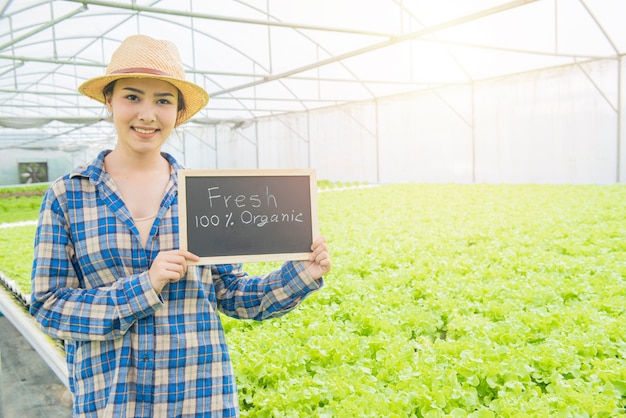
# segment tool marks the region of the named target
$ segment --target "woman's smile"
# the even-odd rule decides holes
[[[130,128],[134,130],[134,131],[140,135],[140,136],[151,137],[160,130],[156,128],[152,128],[140,127],[135,126]]]
[[[126,147],[140,153],[151,152],[158,153],[162,145],[167,139],[175,127],[177,115],[177,106],[178,90],[172,85],[162,80],[146,79],[119,79],[116,84],[111,95],[108,100],[107,105],[113,116],[118,133],[118,146]]]

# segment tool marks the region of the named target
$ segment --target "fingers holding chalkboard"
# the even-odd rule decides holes
[[[306,269],[312,277],[316,279],[331,271],[331,260],[325,236],[319,236],[311,246],[311,251],[312,251],[306,264]]]
[[[187,266],[187,261],[197,262],[200,258],[187,250],[174,250],[170,251],[163,251],[158,254],[149,270],[149,277],[154,290],[159,294],[164,286],[169,283],[177,282],[186,274]]]

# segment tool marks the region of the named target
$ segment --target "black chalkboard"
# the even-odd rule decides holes
[[[178,175],[179,189],[179,212],[181,247],[199,256],[201,260],[198,264],[227,263],[250,261],[274,261],[307,259],[310,253],[310,246],[318,235],[317,214],[317,188],[314,170],[180,170]]]

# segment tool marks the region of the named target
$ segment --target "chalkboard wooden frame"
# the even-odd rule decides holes
[[[271,261],[306,260],[310,254],[310,245],[319,236],[316,174],[315,169],[196,170],[187,169],[178,171],[179,226],[181,248],[196,253],[200,258],[200,262],[187,262],[192,265]],[[254,225],[253,218],[268,215],[253,215],[254,210],[283,210],[281,214],[274,214],[275,222]],[[290,207],[278,209],[278,204],[290,199],[295,199]],[[255,239],[266,225],[270,234],[263,234],[264,238]],[[204,249],[213,245],[217,239],[221,245],[219,249]],[[251,233],[242,232],[241,228],[248,228]],[[200,198],[196,197],[198,191],[205,195]],[[243,226],[244,222],[252,223],[252,228],[248,225]],[[255,188],[252,196],[248,188]],[[247,188],[248,194],[239,191]],[[224,189],[232,186],[238,190]],[[265,185],[265,189],[259,189],[261,184]],[[233,210],[244,210],[233,214]],[[198,210],[205,215],[199,217]],[[264,202],[268,208],[262,208]],[[278,216],[284,217],[280,222]]]

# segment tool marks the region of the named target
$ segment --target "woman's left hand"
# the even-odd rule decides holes
[[[317,279],[328,273],[331,269],[331,261],[325,237],[321,236],[314,241],[311,247],[312,252],[309,258],[305,263],[306,269],[313,278]]]

